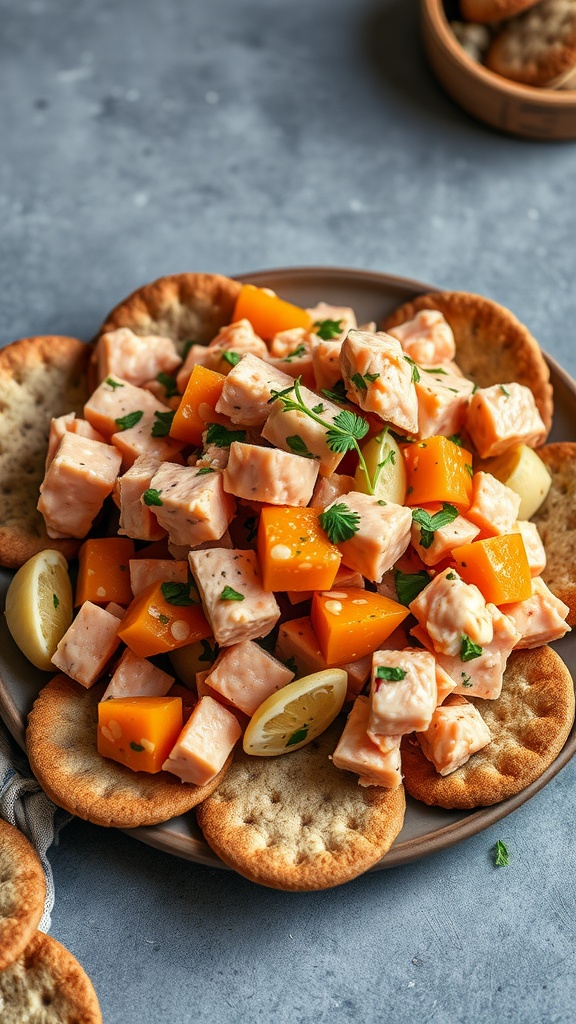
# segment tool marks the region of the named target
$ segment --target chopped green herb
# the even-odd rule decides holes
[[[158,618],[160,623],[164,625],[168,624],[170,622],[170,618],[164,614],[160,614]]]
[[[292,746],[296,744],[301,742],[307,738],[309,726],[306,724],[294,732],[286,742],[286,747]]]
[[[387,681],[402,681],[406,676],[407,672],[400,667],[386,666],[378,666],[375,673],[375,678]]]
[[[342,330],[342,319],[336,320],[327,319],[315,321],[313,325],[316,330],[317,335],[323,340],[332,340],[340,334]]]
[[[404,354],[404,359],[412,366],[411,381],[413,383],[418,383],[420,380],[420,374],[417,366],[415,362],[408,356]]]
[[[175,412],[172,410],[167,412],[157,411],[154,413],[156,420],[152,426],[151,431],[151,435],[155,437],[161,437],[166,436],[169,434]]]
[[[301,436],[297,435],[291,435],[286,438],[286,442],[293,453],[311,459],[315,458],[314,454],[310,451]]]
[[[305,344],[299,344],[294,350],[284,357],[283,361],[287,363],[291,362],[295,359],[300,357],[306,354],[307,350]]]
[[[387,504],[386,500],[380,499],[376,503],[380,506],[386,506]]]
[[[118,388],[124,387],[124,384],[114,380],[110,377],[106,377],[106,384],[107,384],[114,390]]]
[[[358,532],[360,524],[360,515],[356,512],[349,509],[345,504],[340,502],[330,507],[319,515],[319,521],[321,526],[327,534],[332,543],[337,544],[350,539]]]
[[[129,413],[124,416],[115,419],[114,421],[119,427],[121,431],[134,427],[143,417],[143,410],[137,410]]]
[[[53,605],[55,609],[57,609],[60,603],[59,599],[55,593],[53,593]]]
[[[458,434],[457,433],[448,437],[448,441],[449,440],[453,443],[459,447],[462,447],[463,445],[462,437]]]
[[[161,372],[156,375],[156,380],[165,388],[166,398],[174,397],[179,395],[176,378],[163,372]]]
[[[166,582],[161,584],[161,591],[163,596],[167,603],[178,606],[189,606],[197,603],[190,597],[190,586],[186,583]]]
[[[197,476],[200,475],[205,475],[216,472],[216,470],[212,467],[202,467],[197,470]]]
[[[442,367],[438,367],[432,368],[422,367],[423,371],[427,373],[432,374],[448,375],[446,370]]]
[[[316,406],[312,407],[312,410],[314,413],[319,415],[325,411],[325,407],[323,403],[321,403]]]
[[[224,448],[229,447],[232,442],[237,441],[242,443],[246,443],[246,431],[242,430],[228,430],[224,425],[213,423],[209,423],[206,438],[206,444],[213,444],[220,448]]]
[[[473,468],[472,464],[466,463],[465,468],[471,478],[473,477]]]
[[[233,367],[237,365],[242,358],[241,354],[234,351],[229,350],[222,353],[222,359],[227,362]]]
[[[220,596],[220,601],[243,601],[245,598],[245,596],[241,594],[231,587],[227,585],[224,588]]]
[[[434,539],[434,535],[435,531],[447,525],[455,520],[459,514],[458,509],[454,506],[446,502],[442,502],[442,510],[431,516],[426,510],[419,508],[413,509],[412,514],[412,518],[420,527],[420,546],[426,549],[430,547]]]
[[[474,395],[479,389],[479,385],[476,383],[475,383],[472,390],[471,394]]]
[[[351,377],[351,380],[359,391],[367,391],[368,384],[373,382],[380,377],[380,373],[366,374],[363,375],[358,372]]]
[[[499,386],[501,391],[505,396],[507,398],[511,397],[510,396],[510,392],[506,389],[504,385],[500,384]]]
[[[465,687],[472,687],[473,683],[471,677],[464,672],[461,673],[462,678],[462,682],[461,685]]]
[[[328,399],[336,402],[337,403],[348,403],[348,400],[344,383],[341,379],[335,383],[332,389],[322,389],[322,394]]]
[[[146,749],[143,745],[132,741],[131,743],[130,741],[130,747],[133,751],[138,752],[142,752]]]
[[[453,572],[451,572],[446,575],[446,579],[451,581],[454,580],[458,580],[458,576]]]
[[[431,581],[427,572],[422,570],[416,573],[406,573],[396,570],[395,575],[395,583],[398,600],[407,607],[427,585]]]
[[[217,642],[215,642],[213,647],[207,639],[203,639],[200,641],[202,648],[202,653],[198,657],[198,662],[205,662],[212,663],[218,655],[219,651],[219,646]]]
[[[160,497],[161,491],[153,488],[149,488],[143,493],[142,498],[144,502],[147,506],[162,506],[163,503]]]
[[[510,862],[510,856],[506,844],[502,841],[498,839],[493,849],[495,866],[509,866]]]
[[[461,641],[461,646],[460,657],[463,662],[467,662],[473,660],[482,655],[483,649],[481,646],[473,642],[467,634],[462,634]]]

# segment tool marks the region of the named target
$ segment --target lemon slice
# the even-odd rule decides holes
[[[374,494],[377,499],[403,504],[405,499],[407,486],[405,464],[404,459],[397,443],[388,431],[384,431],[364,444],[361,449],[371,480],[376,479]],[[365,475],[359,465],[355,474],[355,488],[364,493],[368,493],[368,486]]]
[[[48,549],[40,552],[27,561],[16,573],[7,591],[5,614],[8,627],[16,644],[34,666],[45,671],[53,669],[51,659],[59,642],[71,623],[73,612],[73,597],[67,561],[59,551]]]
[[[343,705],[347,689],[347,673],[341,669],[332,668],[317,672],[289,683],[264,701],[252,716],[244,735],[243,746],[246,753],[258,756],[273,756],[296,750],[308,743],[323,732],[337,716]]]

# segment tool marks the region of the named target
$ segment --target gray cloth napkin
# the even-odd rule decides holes
[[[60,809],[49,799],[33,776],[26,758],[17,748],[0,721],[0,816],[21,831],[35,848],[40,858],[46,879],[46,898],[44,912],[38,927],[41,932],[49,932],[55,893],[52,871],[46,854],[52,844],[57,844],[59,831],[73,816]]]

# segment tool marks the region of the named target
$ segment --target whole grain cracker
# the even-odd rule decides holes
[[[0,412],[2,416],[2,429],[0,436],[0,564],[9,567],[18,567],[39,551],[48,547],[58,549],[68,558],[73,557],[81,542],[73,539],[55,540],[48,537],[42,516],[36,509],[39,487],[43,477],[51,418],[72,411],[80,413],[88,396],[87,370],[91,349],[77,339],[60,336],[38,336],[19,340],[0,350]]]
[[[97,996],[91,981],[85,971],[73,955],[51,936],[36,932],[19,958],[7,969],[0,973],[0,1018],[3,1024],[90,1024],[102,1024],[102,1017]]]
[[[28,839],[14,826],[0,818],[0,972],[4,970],[19,957],[35,933],[43,912],[46,892],[45,879],[40,859]]]
[[[319,890],[343,883],[366,871],[386,853],[402,827],[405,810],[404,787],[389,791],[378,787],[359,787],[356,775],[336,769],[329,758],[336,746],[344,724],[338,720],[314,741],[294,752],[276,757],[255,757],[239,752],[220,789],[197,808],[197,818],[206,840],[224,862],[252,881],[280,890]]]
[[[181,354],[187,341],[207,343],[213,339],[221,328],[231,322],[235,303],[242,286],[239,282],[221,275],[200,273],[184,273],[162,277],[141,287],[119,303],[107,316],[97,336],[126,326],[139,336],[158,335],[171,337]]]
[[[42,788],[55,803],[73,814],[99,825],[126,828],[156,824],[186,812],[212,793],[222,781],[232,760],[231,756],[215,779],[203,786],[182,783],[179,778],[167,772],[152,773],[136,772],[100,755],[97,750],[97,709],[106,684],[101,682],[87,691],[65,675],[61,674],[51,680],[40,692],[29,715],[26,737],[26,745],[31,767]]]
[[[501,76],[530,86],[545,87],[576,65],[576,5],[573,0],[543,0],[523,14],[506,23],[493,39],[484,60],[488,68]]]
[[[545,548],[547,561],[542,577],[553,593],[570,608],[567,621],[570,626],[576,626],[576,442],[558,442],[541,447],[538,452],[552,477],[552,485],[545,501],[533,517]]]
[[[510,18],[522,12],[535,5],[539,0],[460,0],[460,12],[462,17],[468,21],[483,23],[488,23]]]
[[[418,296],[399,307],[383,323],[381,328],[385,331],[413,318],[422,309],[439,309],[454,332],[456,347],[456,361],[463,373],[481,387],[514,381],[529,387],[533,392],[538,409],[548,432],[551,427],[553,411],[553,399],[549,370],[538,344],[525,326],[505,307],[487,298],[467,292],[452,291],[431,293]]]
[[[426,759],[414,735],[404,738],[402,745],[402,766],[406,790],[413,797],[429,805],[466,809],[491,805],[513,796],[538,779],[559,754],[569,735],[574,718],[574,687],[571,675],[562,660],[549,646],[514,653],[509,659],[501,696],[495,701],[468,698],[478,709],[491,731],[492,741],[459,769],[446,776],[439,775],[430,761]]]

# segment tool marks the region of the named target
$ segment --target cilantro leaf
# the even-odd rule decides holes
[[[426,549],[430,547],[433,541],[435,531],[447,525],[455,520],[459,514],[458,509],[454,506],[446,502],[442,502],[442,510],[432,515],[424,509],[418,508],[412,510],[412,519],[421,527],[420,546]]]
[[[395,583],[398,599],[403,604],[407,607],[430,582],[430,578],[427,572],[423,570],[416,573],[404,573],[396,569],[395,576]]]
[[[358,532],[360,524],[360,515],[355,511],[350,510],[344,503],[340,502],[327,509],[319,515],[319,521],[321,526],[327,534],[331,542],[335,544],[343,542],[350,539]]]
[[[149,488],[143,493],[142,498],[143,502],[148,506],[162,506],[163,503],[160,497],[161,491],[153,488]]]
[[[447,371],[441,367],[431,368],[425,367],[421,367],[425,372],[431,374],[436,374],[447,375]]]
[[[219,651],[219,646],[217,642],[215,642],[213,648],[208,640],[204,639],[200,641],[202,648],[202,652],[198,657],[198,662],[205,662],[212,663],[218,655]]]
[[[317,335],[323,340],[332,340],[340,334],[342,330],[342,319],[336,320],[327,319],[315,321],[313,325],[316,330]]]
[[[400,667],[388,666],[377,666],[374,678],[387,681],[402,681],[406,676],[407,672]]]
[[[298,435],[292,435],[287,437],[286,438],[286,442],[293,453],[313,460],[315,457],[313,453],[311,453],[303,439]]]
[[[157,411],[154,413],[156,420],[151,429],[151,435],[155,437],[162,437],[168,435],[171,427],[175,412],[172,410],[167,412]]]
[[[220,596],[220,601],[243,601],[246,597],[235,590],[231,587],[227,585],[224,588]]]
[[[177,396],[180,394],[178,390],[176,378],[163,372],[157,373],[156,379],[165,389],[166,397],[168,398]]]
[[[410,364],[412,369],[411,378],[411,383],[418,383],[420,380],[420,375],[419,370],[415,362],[408,356],[404,354],[404,359]]]
[[[473,642],[467,634],[462,634],[461,639],[461,646],[460,657],[463,662],[467,662],[473,660],[482,655],[483,649],[481,646]]]
[[[312,407],[312,412],[313,412],[318,415],[319,415],[325,411],[325,407],[323,403],[321,403],[316,406]]]
[[[367,374],[362,375],[358,372],[351,377],[351,380],[359,391],[367,391],[368,383],[372,383],[381,376],[379,373]]]
[[[231,350],[229,350],[222,353],[222,359],[227,362],[233,367],[237,365],[242,358],[241,354]]]
[[[457,433],[449,436],[448,439],[453,443],[459,447],[463,447],[463,443],[461,435]]]
[[[225,426],[211,422],[208,426],[206,440],[206,444],[213,444],[220,448],[224,448],[229,447],[232,442],[237,441],[242,443],[246,443],[246,431],[242,430],[228,430]]]
[[[335,416],[332,426],[327,429],[326,442],[331,451],[343,454],[356,447],[355,442],[361,440],[369,430],[369,424],[364,418],[349,410],[343,410]]]
[[[114,420],[114,421],[119,427],[121,432],[134,426],[141,420],[144,414],[142,410],[136,410]]]
[[[190,596],[190,588],[189,584],[172,582],[166,582],[161,584],[161,592],[166,602],[173,605],[183,607],[193,605],[196,603]]]
[[[118,388],[124,387],[124,384],[114,380],[110,377],[107,377],[105,383],[108,384],[114,391]]]
[[[344,383],[341,379],[335,383],[332,389],[322,389],[321,393],[328,399],[336,402],[337,403],[348,403],[348,400]]]
[[[498,840],[493,849],[495,866],[509,866],[510,862],[510,856],[506,845],[502,840]]]
[[[200,475],[205,475],[216,472],[216,470],[212,467],[202,467],[197,470],[197,476]]]
[[[305,724],[294,732],[286,742],[286,747],[292,746],[296,744],[301,742],[307,738],[309,727],[307,724]]]
[[[294,350],[284,357],[283,361],[290,364],[293,360],[302,356],[307,352],[306,346],[303,344],[299,344]]]

